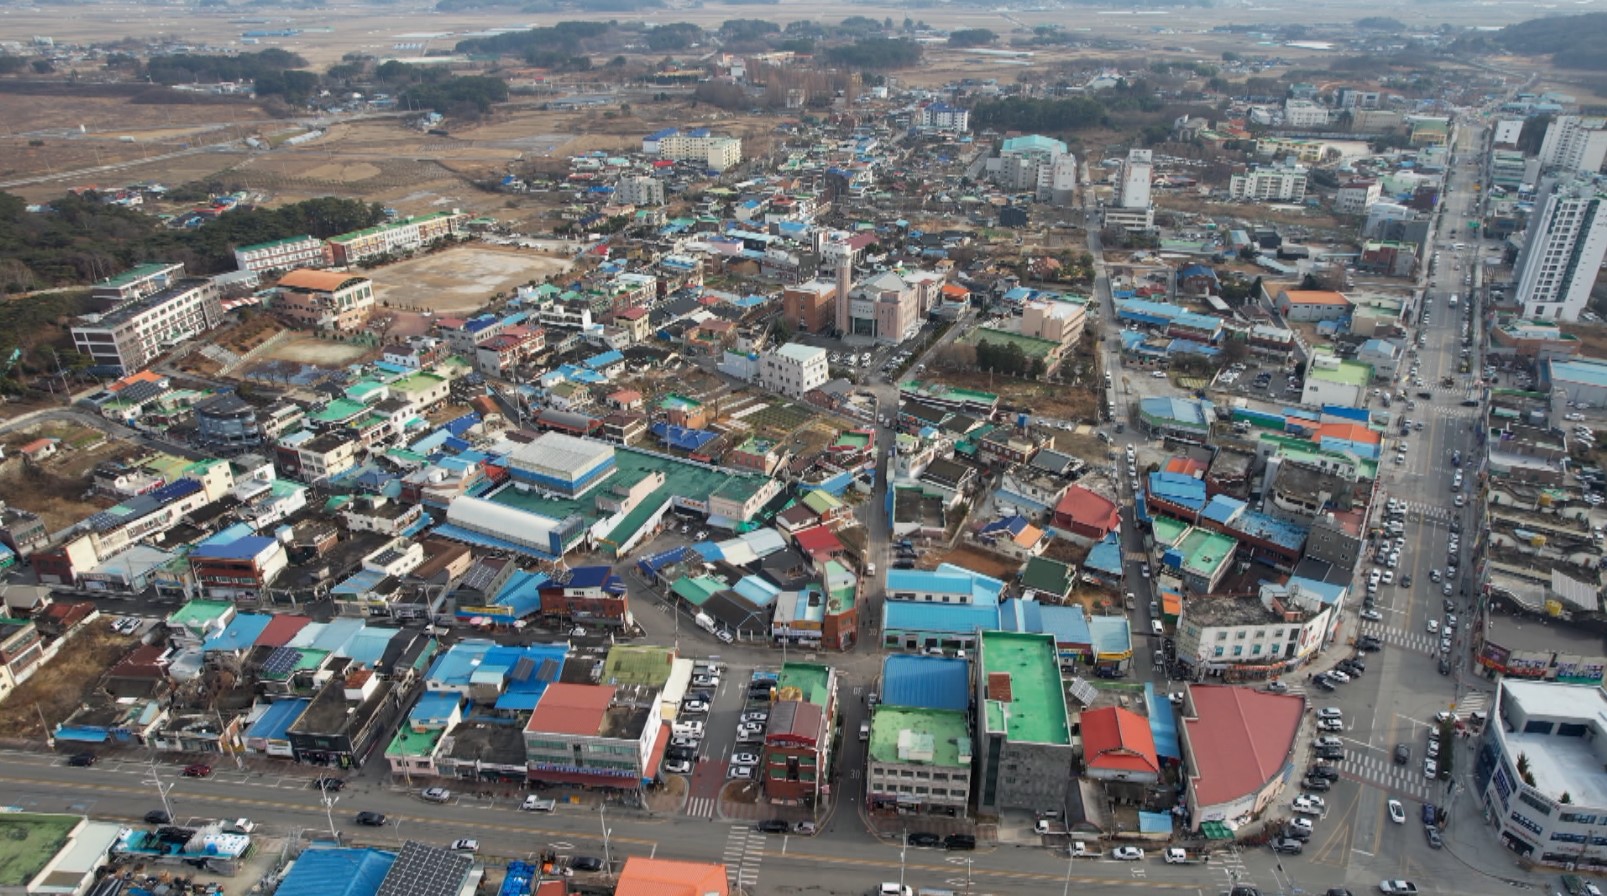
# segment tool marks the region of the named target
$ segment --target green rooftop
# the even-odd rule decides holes
[[[694,399],[674,393],[670,393],[660,400],[659,407],[664,410],[689,410],[701,407],[701,403]]]
[[[1174,547],[1189,529],[1189,524],[1166,516],[1154,515],[1152,519],[1152,530],[1154,539],[1157,544],[1162,544]]]
[[[120,274],[95,283],[96,287],[122,287],[146,278],[158,275],[171,267],[173,263],[159,262],[140,264]]]
[[[1313,364],[1308,367],[1308,377],[1359,387],[1364,387],[1371,381],[1373,372],[1372,366],[1364,363],[1346,360],[1341,360],[1335,367]]]
[[[205,600],[192,600],[172,613],[166,621],[172,626],[179,626],[196,631],[220,618],[234,609],[233,603],[227,601]]]
[[[1066,564],[1049,558],[1035,556],[1029,558],[1021,574],[1021,583],[1023,587],[1057,595],[1065,595],[1069,593],[1075,580],[1074,570]]]
[[[884,705],[877,706],[872,720],[869,753],[871,761],[969,769],[972,758],[971,749],[972,739],[964,712]]]
[[[792,699],[787,696],[779,696],[789,693],[790,689],[797,688],[801,700],[824,708],[828,706],[830,698],[831,669],[823,664],[811,663],[789,662],[782,666],[778,680],[778,699]]]
[[[403,379],[393,383],[392,388],[407,392],[415,392],[426,391],[436,387],[445,382],[445,378],[426,372],[421,371],[412,374]]]
[[[683,576],[672,583],[670,591],[695,607],[701,606],[715,593],[728,587],[727,583],[722,580],[708,576],[688,577]]]
[[[328,242],[342,243],[406,226],[422,223],[452,216],[453,212],[440,212],[430,214],[405,218],[342,234],[328,238]]]
[[[267,249],[305,242],[316,239],[309,235],[300,235],[241,247],[236,251],[247,252]]]
[[[0,816],[0,886],[12,892],[23,892],[69,843],[72,833],[84,819],[77,815],[18,812]]]
[[[1003,731],[1011,742],[1070,745],[1070,732],[1054,636],[982,630],[979,655],[985,680],[987,731]]]
[[[313,414],[311,419],[316,422],[326,424],[335,424],[347,422],[368,411],[368,405],[361,402],[348,399],[336,399],[331,401],[322,409]]]
[[[448,732],[441,729],[430,729],[422,731],[416,731],[409,726],[404,724],[386,748],[385,754],[387,758],[423,758],[433,755],[438,743]]]
[[[1238,545],[1237,539],[1216,532],[1197,528],[1184,537],[1180,548],[1184,555],[1184,572],[1207,578],[1212,577],[1221,566],[1231,560]]]

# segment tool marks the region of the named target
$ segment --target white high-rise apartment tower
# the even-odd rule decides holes
[[[1544,182],[1525,236],[1525,245],[1515,264],[1516,299],[1521,305],[1525,316],[1536,319],[1575,321],[1585,308],[1607,248],[1607,194],[1598,178],[1582,176]]]

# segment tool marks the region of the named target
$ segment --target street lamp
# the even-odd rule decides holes
[[[907,826],[902,831],[901,838],[899,888],[901,894],[905,892],[905,883],[906,861],[908,842],[908,835]]]
[[[332,810],[339,797],[331,796],[328,790],[326,778],[319,778],[319,785],[321,796],[321,801],[325,809],[332,840],[339,841],[339,835],[334,822]]]
[[[151,776],[147,783],[151,783],[156,788],[162,803],[163,809],[170,821],[174,818],[168,795],[175,784],[164,784],[160,778],[153,756],[149,758]]]
[[[604,853],[605,873],[611,874],[610,831],[606,824],[605,812],[606,808],[606,804],[599,804],[599,812],[602,835]]]

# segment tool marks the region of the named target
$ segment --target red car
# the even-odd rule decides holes
[[[211,774],[212,769],[209,765],[203,764],[192,764],[184,768],[181,773],[183,777],[203,778],[207,777]]]

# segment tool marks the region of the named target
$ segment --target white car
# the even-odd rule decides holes
[[[1129,846],[1122,846],[1114,849],[1111,854],[1112,858],[1119,861],[1140,861],[1144,859],[1145,855],[1145,851],[1141,848]]]
[[[728,772],[728,777],[731,779],[751,780],[754,776],[754,766],[731,766]]]
[[[1431,758],[1425,758],[1423,762],[1423,769],[1425,777],[1432,779],[1438,777],[1438,769],[1437,762]]]
[[[1292,802],[1292,806],[1295,812],[1305,814],[1319,815],[1323,811],[1323,807],[1314,803],[1307,796],[1297,796]]]
[[[1348,683],[1352,680],[1348,674],[1338,669],[1334,669],[1326,673],[1329,678],[1344,683]]]
[[[1336,707],[1324,707],[1317,711],[1318,719],[1341,719],[1343,715],[1342,709]]]
[[[1389,799],[1387,802],[1387,808],[1390,819],[1393,823],[1400,824],[1404,824],[1406,819],[1405,813],[1402,805],[1398,799]]]
[[[756,754],[743,752],[734,754],[731,759],[731,763],[735,765],[745,765],[749,766],[758,764],[759,758]]]
[[[691,762],[686,760],[666,760],[663,765],[664,772],[675,774],[686,774],[691,773],[693,767]]]
[[[1395,580],[1395,572],[1393,568],[1385,572],[1381,580],[1383,584],[1393,584]],[[1392,553],[1392,561],[1394,555]]]
[[[709,704],[701,700],[688,700],[682,703],[682,710],[687,713],[705,713],[709,711]]]
[[[1336,732],[1344,730],[1344,725],[1342,720],[1338,719],[1324,719],[1317,722],[1317,726],[1318,730],[1326,732]]]
[[[1313,746],[1319,749],[1326,748],[1335,748],[1342,747],[1343,743],[1339,738],[1327,736],[1322,736],[1313,739]]]
[[[1385,880],[1380,882],[1379,889],[1382,893],[1392,896],[1415,896],[1418,892],[1417,887],[1411,882],[1403,880]]]
[[[1439,622],[1435,619],[1429,619],[1426,623],[1426,629],[1428,633],[1433,634],[1437,633],[1439,630]]]
[[[1382,614],[1376,609],[1364,609],[1359,614],[1361,619],[1373,621],[1381,621],[1383,618]]]
[[[455,840],[451,845],[450,849],[455,852],[459,852],[476,853],[479,848],[478,840],[467,838]]]
[[[672,735],[676,737],[692,737],[701,738],[704,733],[704,725],[702,721],[692,720],[688,721],[676,721],[672,726]]]
[[[1309,834],[1314,833],[1315,826],[1313,821],[1308,817],[1297,817],[1290,820],[1289,827],[1299,829]]]

